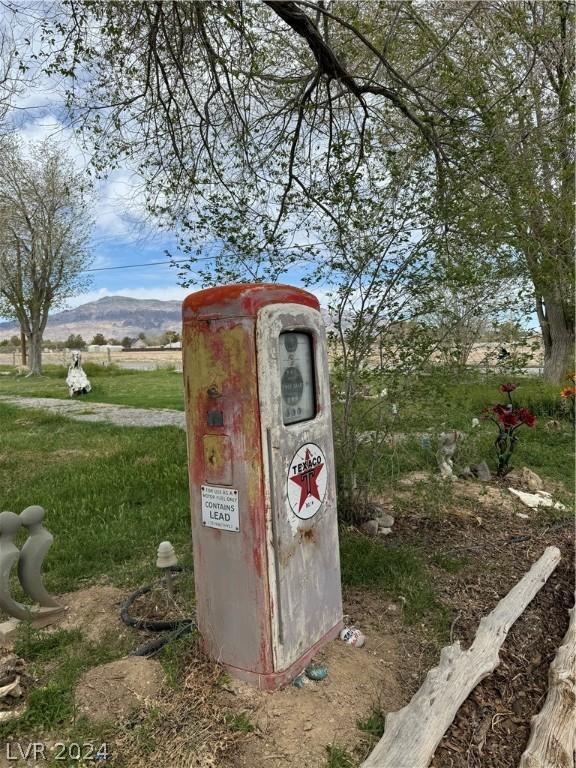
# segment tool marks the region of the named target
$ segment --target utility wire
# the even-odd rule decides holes
[[[189,263],[191,259],[183,259],[181,260],[171,260],[167,261],[151,262],[139,264],[123,265],[107,267],[86,269],[82,272],[88,272],[105,271],[123,269],[146,267],[160,265],[170,264]],[[204,257],[200,258],[195,258],[194,261],[207,261],[212,260],[216,257]]]
[[[208,257],[194,257],[186,259],[151,262],[139,264],[123,265],[107,267],[86,269],[82,271],[83,273],[101,271],[106,271],[124,269],[136,268],[170,264],[191,263],[189,262],[195,263],[201,261],[211,261],[217,258],[216,256],[212,256]],[[294,245],[296,246],[285,247],[278,250],[288,250],[289,251],[303,246]]]

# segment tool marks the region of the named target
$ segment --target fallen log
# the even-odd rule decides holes
[[[499,650],[505,639],[510,628],[544,584],[560,560],[560,551],[555,547],[548,547],[540,558],[516,585],[497,605],[493,611],[481,620],[474,642],[468,650],[462,650],[458,641],[442,649],[438,666],[430,670],[423,684],[407,706],[396,712],[389,713],[386,717],[384,734],[368,758],[362,763],[361,768],[427,768],[439,743],[461,705],[477,684],[495,669],[499,662]]]
[[[540,712],[532,718],[530,739],[520,761],[519,768],[574,768],[574,752],[576,748],[576,606],[570,610],[571,616],[567,632],[549,669],[549,688],[546,700]]]

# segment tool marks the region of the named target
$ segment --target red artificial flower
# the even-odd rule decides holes
[[[507,393],[512,392],[517,389],[517,385],[512,383],[503,383],[505,384],[501,384],[499,388],[501,392]]]
[[[516,426],[520,423],[516,415],[513,411],[502,411],[498,413],[498,417],[503,426],[507,428],[512,428]]]
[[[502,414],[509,412],[512,408],[511,406],[500,404],[495,404],[491,409],[492,412],[499,416]]]
[[[520,408],[516,414],[519,420],[523,423],[528,427],[533,427],[536,421],[534,414],[526,408]]]
[[[571,386],[573,387],[567,387],[563,389],[560,393],[560,397],[566,398],[575,397],[576,395],[576,386]]]

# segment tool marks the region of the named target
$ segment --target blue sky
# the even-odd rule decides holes
[[[135,268],[120,269],[116,267],[167,261],[166,250],[178,257],[175,234],[160,230],[147,218],[141,180],[128,165],[111,171],[108,177],[98,182],[94,190],[92,255],[93,261],[90,288],[67,302],[69,308],[109,295],[122,295],[148,299],[181,300],[199,285],[183,289],[178,283],[178,270],[166,264]],[[49,138],[62,144],[80,169],[88,166],[90,159],[79,138],[68,125],[63,101],[64,97],[60,78],[41,71],[33,57],[28,57],[27,80],[12,99],[8,120],[26,145]],[[31,39],[34,50],[39,31],[34,24],[28,28],[25,15],[15,19],[0,3],[0,22],[11,28],[15,35]],[[286,276],[286,282],[301,285],[299,270],[295,269]],[[327,291],[320,289],[315,292],[324,298]]]
[[[106,179],[97,183],[94,192],[93,218],[94,226],[92,242],[93,268],[101,269],[106,267],[166,261],[165,250],[175,253],[175,238],[169,233],[159,231],[147,220],[140,181],[129,167],[115,169]],[[62,85],[58,77],[47,75],[39,70],[33,57],[28,58],[27,83],[21,80],[18,92],[12,96],[8,122],[20,137],[24,145],[50,138],[62,144],[80,169],[87,167],[90,157],[83,149],[80,140],[66,124]],[[71,307],[111,294],[126,295],[138,298],[181,299],[192,290],[178,287],[177,270],[166,265],[134,269],[119,269],[91,272],[92,283],[89,289],[68,302],[67,306]],[[26,15],[16,18],[4,7],[0,6],[0,23],[11,29],[15,37],[21,36],[31,39],[33,49],[39,32],[36,24],[29,25]]]

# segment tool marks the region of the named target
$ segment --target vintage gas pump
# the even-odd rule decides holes
[[[224,665],[232,675],[271,691],[285,684],[301,672],[313,655],[342,628],[342,615],[335,482],[328,367],[325,333],[317,299],[305,290],[283,285],[248,284],[212,288],[189,295],[183,303],[184,363],[194,564],[198,627],[209,654]]]

